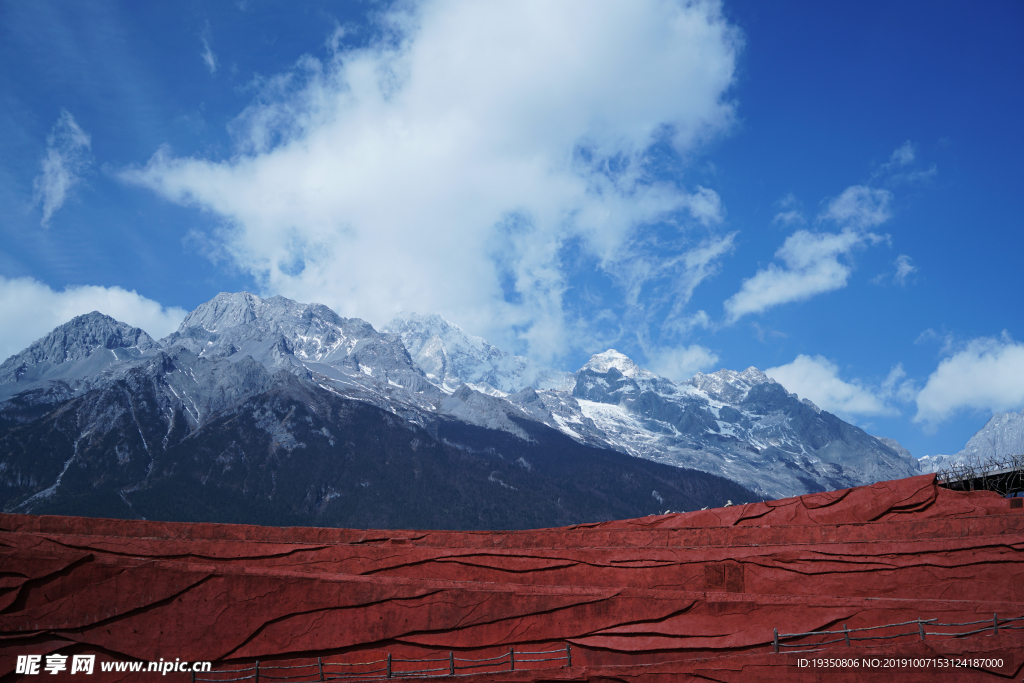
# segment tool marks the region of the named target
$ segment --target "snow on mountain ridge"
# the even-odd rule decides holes
[[[179,329],[140,356],[119,356],[120,351],[96,355],[104,364],[79,368],[65,363],[55,373],[75,372],[100,389],[132,376],[147,378],[154,388],[154,402],[171,423],[177,410],[193,429],[226,407],[290,378],[296,387],[314,387],[375,405],[421,427],[438,415],[523,436],[522,418],[544,423],[581,442],[672,465],[697,469],[734,480],[770,498],[851,486],[916,473],[884,444],[790,393],[755,367],[739,372],[724,369],[677,383],[644,369],[614,348],[594,355],[576,374],[554,371],[505,352],[436,315],[402,314],[378,332],[364,320],[342,318],[324,305],[299,303],[280,297],[263,298],[247,293],[223,293],[190,313]],[[28,384],[0,389],[22,392]],[[37,377],[39,382],[58,377],[51,374]]]
[[[1024,409],[1020,413],[1010,412],[995,413],[990,419],[967,443],[962,451],[958,454],[965,459],[984,461],[1009,455],[1015,455],[1024,454]]]
[[[507,400],[532,419],[539,420],[579,441],[603,444],[630,455],[725,476],[772,498],[857,485],[917,474],[917,468],[881,442],[793,394],[753,366],[741,372],[724,369],[677,383],[648,371],[614,348],[594,355],[560,390],[531,389],[527,360],[506,353],[437,316],[402,315],[383,328],[400,336],[432,382],[450,392],[469,388]],[[474,411],[460,410],[460,417],[466,417]]]
[[[1011,455],[1024,455],[1024,410],[1019,413],[1013,412],[995,413],[981,429],[972,436],[962,450],[952,455],[933,455],[920,458],[919,463],[923,472],[935,472],[959,464],[983,464],[988,461]]]
[[[50,380],[79,381],[89,375],[100,372],[106,367],[121,360],[137,358],[160,349],[159,344],[144,331],[96,311],[76,317],[55,329],[20,352],[0,364],[0,385],[12,385],[0,390],[0,396],[19,390],[28,384]]]
[[[382,328],[383,332],[398,335],[413,359],[423,370],[429,380],[447,392],[454,392],[461,384],[468,384],[486,393],[499,392],[505,394],[515,393],[531,386],[542,389],[571,387],[571,373],[561,372],[541,367],[524,357],[512,355],[490,344],[482,338],[468,334],[458,326],[435,314],[425,315],[407,312],[399,314]]]
[[[739,372],[724,369],[710,374],[699,373],[682,384],[638,371],[628,377],[620,370],[635,364],[616,352],[605,352],[609,362],[602,363],[600,358],[577,373],[577,382],[573,392],[583,415],[593,421],[608,443],[618,450],[659,462],[697,469],[734,480],[769,498],[846,487],[917,474],[916,466],[876,438],[799,398],[755,367]]]
[[[698,373],[684,383],[702,390],[714,399],[728,403],[732,403],[743,400],[754,386],[767,382],[775,382],[756,367],[752,366],[741,372],[724,369],[708,374]]]
[[[581,369],[591,370],[600,373],[607,373],[609,369],[614,368],[627,377],[634,378],[652,379],[658,376],[656,374],[641,368],[627,356],[613,349],[608,349],[607,351],[593,355],[587,363]]]

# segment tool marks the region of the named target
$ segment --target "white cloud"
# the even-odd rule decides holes
[[[917,397],[917,412],[913,421],[935,425],[963,409],[998,411],[1016,410],[1024,406],[1024,344],[1014,341],[1004,332],[1000,339],[979,338],[962,345],[959,351],[941,361]]]
[[[937,174],[937,168],[934,164],[927,169],[917,170],[910,168],[917,159],[916,148],[912,141],[907,141],[892,152],[888,161],[880,166],[876,172],[872,174],[872,180],[881,179],[891,186],[900,183],[914,183],[929,180]]]
[[[751,325],[755,332],[755,337],[759,342],[764,343],[770,339],[783,339],[788,337],[788,335],[778,330],[763,327],[756,322]]]
[[[740,290],[724,302],[727,322],[731,323],[748,314],[758,313],[781,304],[809,299],[814,296],[845,287],[852,271],[851,265],[839,261],[839,256],[848,256],[855,248],[888,240],[887,236],[866,232],[867,228],[879,225],[892,217],[888,207],[893,196],[887,191],[857,185],[846,188],[817,219],[833,221],[844,227],[840,233],[817,233],[806,230],[798,230],[788,237],[775,255],[785,263],[785,268],[773,263],[742,283]],[[775,215],[773,221],[787,225],[804,221],[802,214],[792,209]],[[792,207],[798,202],[791,193],[777,203],[782,208]]]
[[[872,188],[861,185],[856,185],[848,188],[838,197],[831,201],[825,211],[820,215],[818,219],[830,220],[844,226],[860,229],[870,228],[885,222],[891,217],[890,205],[892,200],[892,194],[886,190]]]
[[[800,208],[802,204],[791,191],[786,195],[774,203],[781,210],[773,218],[772,223],[787,226],[799,224],[806,224],[806,220]]]
[[[890,415],[896,412],[885,400],[881,392],[873,390],[857,380],[845,381],[840,378],[838,366],[821,355],[812,357],[801,354],[790,364],[766,369],[765,374],[778,382],[789,391],[808,399],[824,410],[843,416],[855,416]],[[890,378],[894,384],[901,378],[890,373]]]
[[[684,347],[664,348],[648,354],[648,367],[651,371],[675,381],[683,381],[689,379],[696,373],[713,367],[719,360],[719,356],[706,347],[694,344]]]
[[[742,283],[741,289],[724,303],[728,321],[734,322],[746,314],[758,313],[780,304],[804,300],[845,286],[851,273],[851,267],[839,261],[838,257],[847,254],[866,243],[874,243],[885,239],[877,235],[847,230],[837,233],[814,233],[800,229],[788,237],[775,255],[785,263],[785,269],[773,263]]]
[[[218,61],[210,46],[209,41],[206,35],[201,36],[202,49],[200,55],[211,75],[216,73],[218,66]]]
[[[720,197],[715,191],[698,185],[695,192],[688,196],[686,205],[690,213],[705,226],[720,223],[723,219],[723,209]]]
[[[706,240],[698,246],[687,251],[682,256],[682,261],[685,266],[685,272],[690,274],[685,299],[689,299],[697,285],[715,272],[719,261],[724,255],[730,253],[734,247],[735,233],[731,233],[726,235]]]
[[[647,357],[659,354],[662,346],[670,353],[697,328],[708,329],[713,326],[705,310],[691,312],[687,308],[695,290],[703,282],[718,273],[722,258],[733,251],[736,232],[712,237],[682,246],[662,243],[655,239],[639,239],[627,245],[608,268],[610,277],[620,285],[623,308],[620,319],[602,322],[588,315],[587,323],[605,326],[610,322],[622,332],[636,338]],[[580,328],[581,335],[594,337],[589,345],[593,348],[619,342],[618,338],[599,344],[594,343],[602,336],[593,332],[588,335]]]
[[[68,111],[63,110],[47,139],[47,151],[41,162],[42,172],[34,179],[34,203],[41,204],[43,212],[41,225],[47,228],[52,217],[63,205],[73,187],[81,182],[81,174],[86,171],[91,163],[91,137],[82,130]]]
[[[436,311],[503,345],[501,330],[517,327],[531,352],[541,357],[560,354],[576,341],[571,331],[587,321],[566,314],[563,299],[571,273],[561,251],[568,242],[579,246],[608,273],[614,273],[652,224],[667,220],[685,233],[694,223],[710,227],[722,219],[721,199],[706,187],[687,190],[648,179],[646,152],[654,142],[669,142],[681,153],[731,126],[734,111],[727,98],[741,39],[721,15],[719,3],[663,0],[586,2],[431,0],[385,15],[383,41],[362,49],[342,49],[325,62],[305,56],[292,72],[264,80],[259,98],[231,125],[240,153],[228,161],[174,157],[160,150],[145,167],[124,172],[127,180],[153,189],[169,200],[210,210],[224,219],[224,229],[214,237],[226,255],[258,278],[266,292],[327,303],[343,314],[382,323],[401,310]]]
[[[772,223],[788,226],[796,224],[805,224],[806,220],[803,215],[799,210],[790,210],[778,213],[773,218]]]
[[[79,315],[97,310],[118,320],[143,329],[157,340],[175,330],[186,315],[186,311],[176,307],[163,307],[157,302],[119,287],[83,286],[70,287],[58,292],[29,277],[10,279],[0,276],[0,320],[4,321],[0,337],[0,361],[19,352],[60,325]]]
[[[919,269],[914,266],[910,257],[906,255],[899,255],[894,263],[896,269],[894,277],[895,282],[902,286],[906,284],[907,278]]]
[[[900,363],[893,367],[880,387],[879,395],[886,398],[898,401],[902,403],[910,403],[914,401],[919,391],[913,380],[908,379],[902,363]]]
[[[915,160],[915,149],[911,141],[906,141],[891,154],[888,165],[893,166],[905,166],[911,163]]]
[[[793,192],[790,192],[775,202],[776,206],[781,209],[785,209],[798,207],[802,204],[797,198]]]
[[[894,271],[890,273],[881,273],[871,279],[870,283],[880,285],[890,280],[901,287],[905,287],[911,275],[917,272],[918,268],[913,263],[911,257],[901,254],[893,261]]]

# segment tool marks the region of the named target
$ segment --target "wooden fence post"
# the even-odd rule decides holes
[[[510,670],[515,670],[515,665],[514,646],[510,646]]]
[[[319,680],[321,682],[325,680],[324,676],[322,658],[318,657]]]
[[[846,623],[843,624],[844,628],[844,632],[846,645],[848,647],[850,646],[850,642],[849,631]]]
[[[259,683],[259,662],[260,661],[256,660],[255,667],[255,682],[253,683]]]
[[[924,626],[919,616],[918,622],[919,626],[919,630],[920,636],[922,641],[925,640],[925,635]]]
[[[453,651],[450,651],[449,655],[449,663],[450,675],[455,676],[455,668]]]
[[[386,677],[390,679],[392,676],[392,656],[389,652],[387,656],[386,673]]]
[[[774,652],[777,653],[779,652],[779,643],[778,632],[777,628],[774,628]]]
[[[568,642],[566,645],[566,650],[567,666],[571,668],[572,664],[571,646]]]

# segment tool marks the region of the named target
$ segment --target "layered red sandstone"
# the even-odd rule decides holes
[[[947,492],[930,475],[847,490],[726,508],[564,528],[511,532],[387,531],[266,527],[0,515],[0,675],[13,680],[17,654],[96,654],[102,659],[181,659],[214,661],[217,668],[328,661],[370,661],[391,653],[394,658],[479,657],[572,647],[573,667],[554,668],[560,663],[519,664],[527,671],[477,673],[472,680],[815,680],[822,672],[796,666],[801,654],[775,654],[772,635],[848,627],[852,629],[931,618],[943,623],[1024,617],[1024,514],[994,494]],[[962,638],[912,637],[829,645],[809,656],[869,658],[888,655],[920,659],[955,656],[1003,660],[1003,666],[977,670],[908,668],[898,672],[830,671],[825,680],[1018,680],[1024,667],[1024,629],[1003,629]],[[881,636],[906,631],[905,627],[869,632]]]

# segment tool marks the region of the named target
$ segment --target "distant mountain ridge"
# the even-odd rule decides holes
[[[924,456],[919,460],[923,472],[936,472],[958,464],[980,464],[1007,456],[1024,454],[1024,411],[995,413],[981,429],[973,435],[962,450],[952,455],[942,455]]]
[[[573,374],[541,367],[526,358],[506,353],[481,338],[467,334],[462,329],[438,315],[421,315],[413,313],[403,313],[393,319],[382,328],[383,332],[398,335],[413,359],[431,382],[448,391],[454,391],[463,383],[477,390],[494,395],[514,393],[526,388],[572,390]]]
[[[326,306],[225,292],[190,313],[177,331],[160,341],[99,313],[76,317],[2,364],[0,390],[0,505],[7,511],[177,520],[387,528],[526,528],[599,521],[750,500],[755,494],[731,481],[704,473],[659,465],[611,450],[600,440],[573,439],[549,425],[559,406],[527,388],[513,395],[524,407],[460,384],[456,390],[434,384],[412,358],[398,335],[378,332],[362,320],[341,318]]]
[[[0,366],[0,391],[15,384],[68,377],[74,378],[87,376],[116,361],[139,357],[161,347],[147,333],[98,312],[91,312],[57,328],[18,354],[7,359]]]
[[[920,474],[916,461],[899,444],[891,445],[874,437],[790,393],[755,367],[739,372],[724,369],[710,374],[699,373],[689,380],[678,384],[644,369],[613,348],[595,355],[577,372],[544,388],[523,389],[525,359],[516,360],[436,316],[403,315],[383,328],[399,335],[417,361],[429,355],[426,367],[438,367],[441,357],[445,368],[471,368],[473,372],[457,371],[451,376],[483,382],[497,376],[507,400],[531,416],[585,443],[603,444],[624,453],[672,465],[696,469],[728,478],[756,491],[760,497],[777,498],[803,493],[848,487]],[[428,380],[448,389],[438,375],[426,370]],[[556,377],[555,372],[533,369],[535,376]],[[486,358],[501,358],[496,367],[487,365]],[[515,372],[501,372],[515,362]]]
[[[342,318],[325,306],[245,293],[223,293],[193,310],[175,332],[156,342],[144,332],[98,313],[77,317],[0,365],[0,503],[8,511],[50,511],[175,519],[244,521],[258,517],[269,523],[388,526],[429,522],[439,528],[513,528],[524,520],[551,525],[683,509],[849,487],[919,473],[911,457],[789,392],[755,368],[701,374],[679,384],[642,368],[613,348],[595,355],[576,373],[557,372],[504,352],[437,316],[403,314],[378,331],[363,320]],[[191,504],[181,506],[171,491],[179,491]],[[386,491],[401,491],[404,502],[391,500]]]

